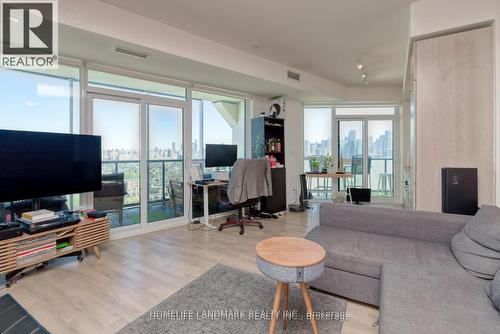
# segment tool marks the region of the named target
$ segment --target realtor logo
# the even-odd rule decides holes
[[[27,1],[0,0],[1,8],[1,37],[0,66],[3,67],[19,69],[41,68],[46,69],[56,69],[58,65],[57,61],[58,57],[58,48],[57,1],[53,0]]]

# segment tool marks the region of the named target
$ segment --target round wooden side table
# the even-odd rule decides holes
[[[324,271],[326,252],[321,246],[314,242],[303,238],[287,237],[275,237],[259,242],[256,247],[257,259],[257,264],[262,273],[268,277],[277,281],[273,305],[273,314],[270,325],[269,332],[271,334],[275,333],[276,321],[276,316],[279,312],[282,295],[284,303],[283,311],[286,312],[288,307],[288,297],[289,283],[299,283],[306,307],[308,313],[313,314],[313,305],[308,291],[307,282],[317,279]],[[310,318],[313,334],[319,333],[315,317]],[[287,324],[286,317],[283,317],[283,329],[286,329]]]

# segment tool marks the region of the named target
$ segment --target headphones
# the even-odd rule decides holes
[[[270,109],[270,113],[271,117],[275,118],[279,115],[281,111],[281,106],[277,103],[275,103],[271,105]]]

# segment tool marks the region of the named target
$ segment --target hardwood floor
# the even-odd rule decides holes
[[[161,231],[108,242],[101,247],[102,258],[98,260],[91,253],[81,264],[74,259],[59,259],[50,263],[48,268],[31,274],[25,277],[9,289],[0,290],[0,294],[10,293],[42,324],[53,333],[97,333],[102,334],[115,332],[182,287],[199,276],[214,265],[220,263],[253,272],[259,272],[255,260],[255,246],[261,240],[274,236],[296,236],[303,237],[318,222],[318,207],[301,214],[288,213],[276,221],[264,221],[265,228],[261,230],[249,226],[243,236],[239,236],[237,228],[221,231],[188,231],[186,225]],[[361,334],[378,333],[378,328],[371,326],[378,319],[378,312],[376,308],[349,300],[347,310],[352,317],[343,324],[342,334]]]

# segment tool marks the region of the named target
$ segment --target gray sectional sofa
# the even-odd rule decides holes
[[[467,216],[327,203],[320,206],[320,223],[306,237],[323,246],[327,253],[325,272],[319,279],[311,283],[312,287],[380,307],[380,334],[404,334],[437,333],[441,334],[500,333],[500,314],[486,294],[485,289],[491,281],[474,277],[457,262],[450,248],[451,239],[460,232],[472,217]]]

